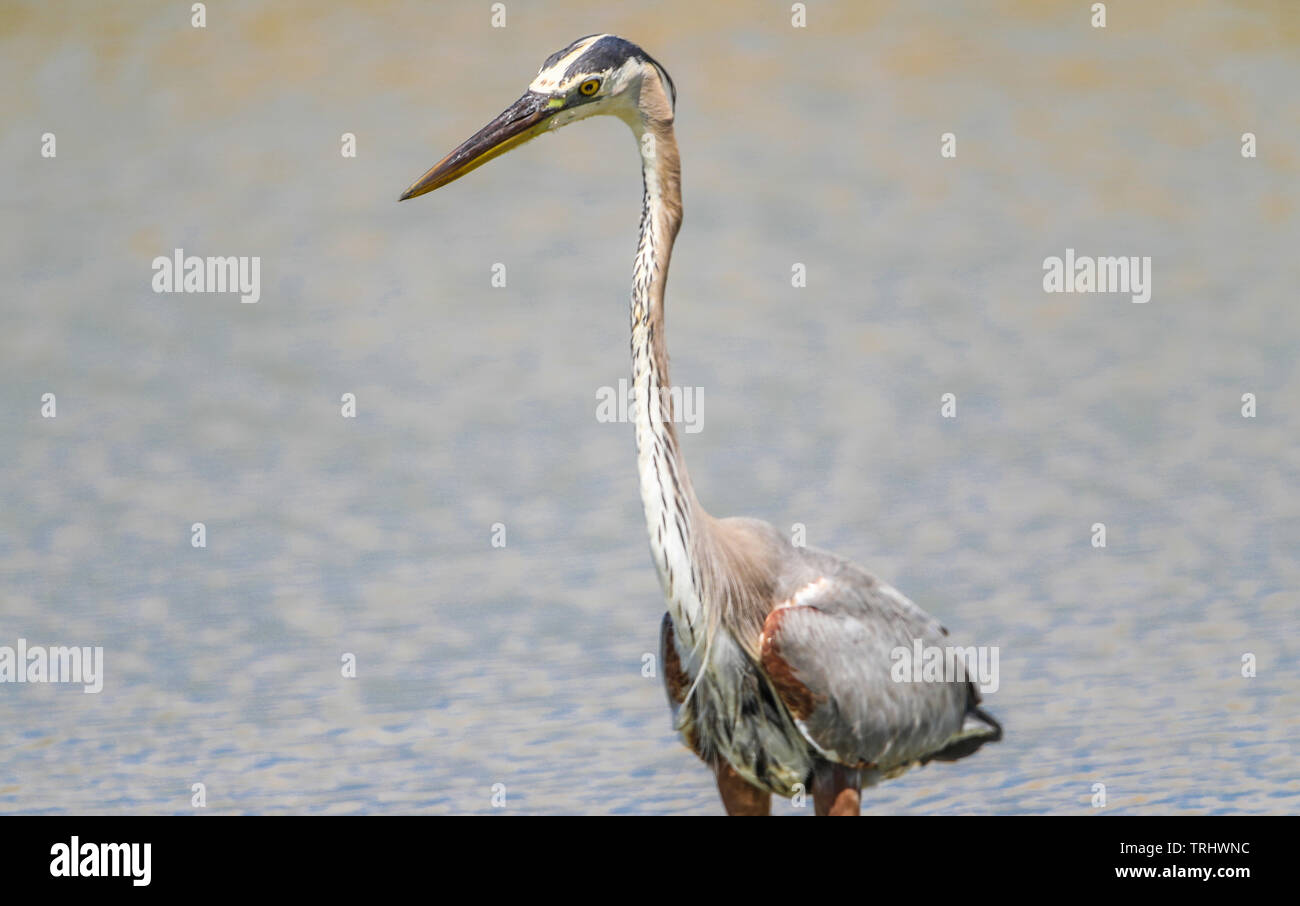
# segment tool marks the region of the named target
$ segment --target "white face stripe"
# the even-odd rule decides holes
[[[529,90],[540,93],[552,93],[559,87],[569,66],[589,48],[595,43],[610,35],[602,34],[588,38],[582,41],[555,63],[539,72],[537,76],[529,86]]]

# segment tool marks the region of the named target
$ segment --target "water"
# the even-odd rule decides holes
[[[211,3],[203,31],[175,4],[6,4],[0,11],[0,150],[7,169],[0,265],[7,274],[0,365],[0,644],[103,645],[105,688],[0,685],[0,812],[191,813],[192,784],[205,783],[208,812],[492,812],[493,784],[505,784],[508,813],[717,813],[710,775],[674,738],[659,681],[641,676],[664,609],[643,536],[630,426],[596,421],[596,392],[627,374],[626,301],[640,197],[634,147],[621,122],[597,119],[534,143],[442,192],[398,206],[395,196],[429,165],[518,95],[545,55],[602,26],[640,42],[671,71],[677,86],[687,212],[668,292],[675,381],[704,390],[704,431],[683,438],[700,498],[713,513],[758,515],[877,571],[943,620],[961,642],[1000,646],[1001,688],[987,700],[1008,738],[955,765],[933,765],[869,792],[866,813],[1090,812],[1094,783],[1106,784],[1108,812],[1297,812],[1297,666],[1300,431],[1296,272],[1300,15],[1287,3],[1141,4],[1093,30],[1080,3],[897,3],[817,5],[800,31],[779,7],[658,4],[614,17],[587,4],[510,4],[506,29],[491,29],[486,6]],[[150,261],[180,246],[193,255],[260,255],[263,299],[152,293]],[[1042,260],[1065,252],[1152,256],[1153,299],[1043,293]],[[1257,133],[1259,157],[1241,158],[1241,132]],[[938,156],[941,133],[957,135],[957,159]],[[939,417],[940,394],[956,394],[957,419]],[[341,133],[357,135],[358,157],[340,157]],[[38,155],[45,131],[57,134],[57,158]],[[792,263],[807,265],[807,288],[790,287]],[[59,416],[40,418],[41,394],[53,392]],[[190,547],[193,522],[207,526],[207,549]],[[1245,392],[1257,394],[1258,418],[1240,416]],[[1107,548],[1090,546],[1094,522],[1107,524]],[[344,652],[356,655],[357,679],[339,675]],[[1257,658],[1258,675],[1241,677],[1242,654]],[[339,415],[350,391],[359,417]]]

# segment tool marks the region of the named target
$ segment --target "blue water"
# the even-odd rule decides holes
[[[634,146],[620,122],[590,121],[521,149],[440,193],[398,206],[395,196],[428,166],[518,95],[546,54],[607,24],[649,48],[677,82],[686,212],[668,292],[674,380],[704,392],[703,431],[683,437],[698,495],[712,513],[758,515],[873,569],[944,621],[960,641],[1000,647],[1000,690],[987,698],[1007,738],[958,764],[934,765],[869,791],[866,813],[1093,813],[1093,784],[1106,785],[1106,813],[1300,811],[1298,672],[1300,329],[1294,286],[1300,124],[1293,115],[1300,25],[1277,4],[1144,5],[1097,32],[1073,3],[1014,4],[1002,14],[904,2],[815,8],[806,31],[762,4],[724,12],[664,3],[593,25],[583,5],[513,6],[503,31],[480,9],[405,3],[373,14],[339,4],[212,4],[202,31],[174,4],[93,5],[71,17],[39,3],[0,11],[0,153],[6,166],[0,268],[6,275],[0,369],[0,644],[103,645],[105,688],[0,684],[0,812],[192,813],[193,784],[205,784],[207,812],[490,812],[503,784],[506,813],[718,813],[709,773],[674,739],[659,680],[641,675],[664,609],[644,539],[630,425],[597,421],[596,393],[627,375],[626,302],[640,195]],[[263,298],[152,293],[150,261],[179,247],[195,255],[260,255]],[[1042,261],[1065,252],[1152,257],[1153,299],[1042,292]],[[1259,157],[1241,158],[1241,132],[1257,132]],[[956,133],[957,158],[938,156],[941,133]],[[341,133],[357,135],[358,157],[339,156]],[[41,394],[56,394],[58,418],[41,418]],[[940,418],[941,394],[956,394],[957,418]],[[38,154],[45,131],[57,134],[57,158]],[[341,394],[356,394],[358,417],[340,416]],[[807,288],[789,285],[793,262],[807,266]],[[192,523],[206,524],[207,548],[190,546]],[[1089,544],[1094,522],[1107,525],[1106,549]],[[1245,392],[1257,394],[1257,418],[1240,416]]]

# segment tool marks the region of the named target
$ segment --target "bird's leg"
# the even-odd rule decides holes
[[[720,760],[715,770],[719,792],[728,815],[735,816],[766,816],[770,814],[770,806],[771,794],[749,782],[739,775],[730,764]]]
[[[816,816],[855,816],[860,814],[860,799],[861,771],[837,764],[823,762],[816,768],[813,781],[813,794]]]

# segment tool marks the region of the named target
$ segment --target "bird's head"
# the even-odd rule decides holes
[[[523,96],[430,169],[404,192],[399,200],[417,197],[450,183],[483,164],[545,132],[591,116],[604,114],[620,116],[636,129],[648,119],[672,120],[676,92],[666,71],[637,45],[610,34],[583,37],[548,57]]]

